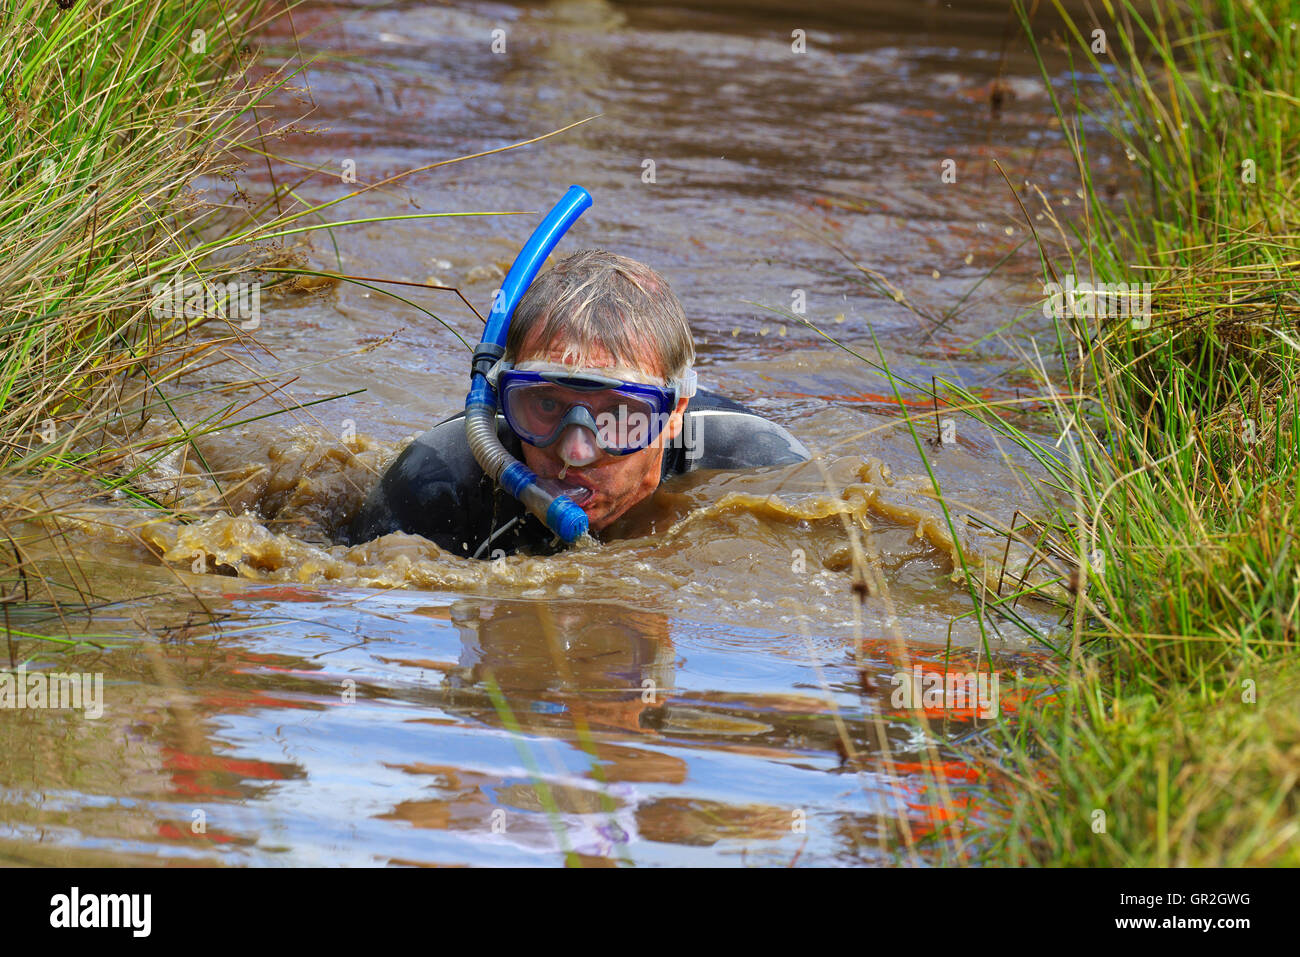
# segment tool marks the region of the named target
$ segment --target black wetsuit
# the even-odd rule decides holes
[[[421,435],[399,455],[370,494],[350,530],[350,541],[355,545],[395,531],[421,535],[447,551],[464,556],[488,558],[497,553],[550,554],[563,548],[557,537],[514,498],[496,487],[480,468],[468,446],[462,412]],[[662,478],[697,469],[737,469],[794,464],[809,459],[808,450],[784,428],[759,416],[732,400],[701,390],[688,403],[681,434],[664,449]],[[506,450],[522,461],[521,443],[498,414],[498,433]]]

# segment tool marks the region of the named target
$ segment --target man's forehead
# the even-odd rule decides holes
[[[537,345],[536,336],[530,336],[522,345],[514,366],[522,371],[599,371],[607,375],[627,381],[639,381],[649,384],[661,383],[664,377],[650,351],[641,343],[636,355],[619,360],[603,344],[553,340],[542,348]],[[627,358],[633,359],[637,365],[630,366]]]

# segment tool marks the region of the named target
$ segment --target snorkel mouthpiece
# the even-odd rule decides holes
[[[541,486],[535,473],[512,456],[501,444],[496,429],[497,393],[487,376],[491,368],[504,355],[509,326],[516,307],[547,257],[577,218],[592,205],[592,197],[582,188],[574,184],[537,227],[514,261],[489,314],[481,341],[473,354],[470,387],[466,400],[465,419],[467,439],[474,457],[485,473],[542,521],[566,543],[574,542],[589,530],[587,516],[580,506],[564,495],[553,495]]]

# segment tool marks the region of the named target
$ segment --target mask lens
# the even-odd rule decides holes
[[[573,403],[573,392],[546,383],[510,389],[506,397],[512,418],[518,427],[531,437],[543,438],[551,435],[558,427],[565,414]]]
[[[650,444],[658,433],[655,408],[643,399],[612,391],[603,395],[598,408],[593,408],[600,443],[605,449],[623,451],[642,449]]]
[[[548,381],[508,384],[503,390],[502,400],[509,424],[522,438],[534,445],[547,446],[559,438],[569,412],[577,406],[585,407],[596,426],[598,443],[607,451],[624,453],[638,450],[649,446],[661,430],[666,417],[653,398],[617,388],[577,389],[569,388]]]

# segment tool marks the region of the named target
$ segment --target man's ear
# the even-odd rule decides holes
[[[665,441],[670,441],[679,435],[682,429],[684,411],[689,403],[689,398],[683,397],[678,399],[677,403],[664,429]]]

